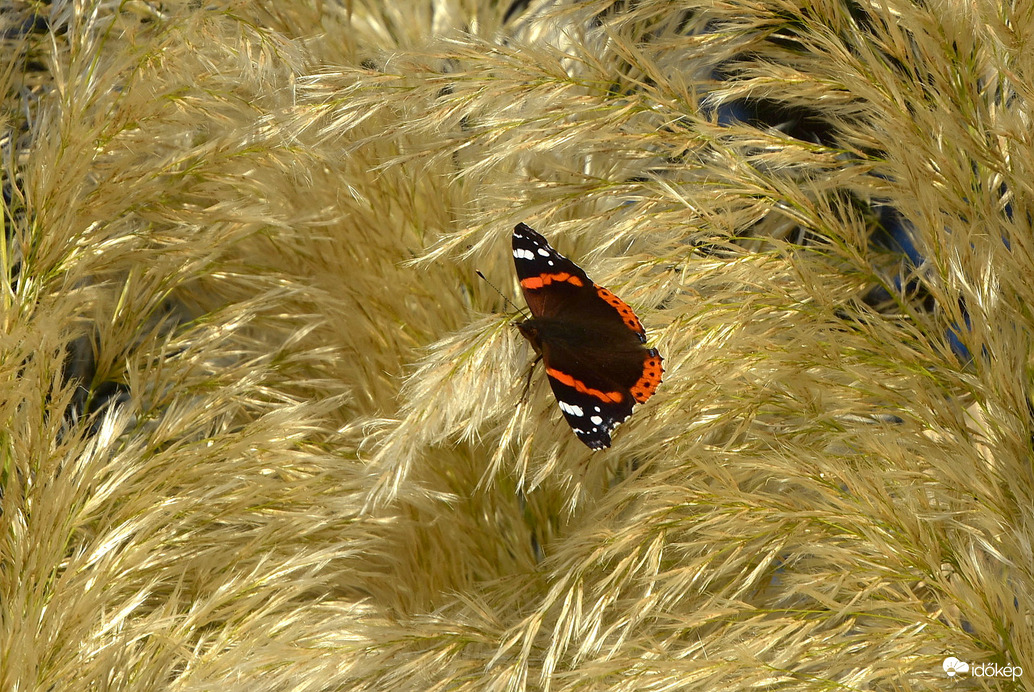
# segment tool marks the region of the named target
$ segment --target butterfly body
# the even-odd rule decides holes
[[[543,236],[524,224],[517,224],[512,241],[515,266],[532,317],[516,325],[543,360],[552,390],[567,421],[581,441],[594,450],[610,447],[612,430],[631,415],[634,404],[648,401],[662,380],[662,358],[657,350],[645,346],[645,331],[632,309],[608,290],[594,283],[580,267],[553,249]]]

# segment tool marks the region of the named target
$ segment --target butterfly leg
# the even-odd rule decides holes
[[[525,385],[521,396],[519,402],[525,401],[529,390],[532,376],[535,366],[542,358],[541,354],[537,354],[536,359],[532,363],[528,370],[528,373]]]

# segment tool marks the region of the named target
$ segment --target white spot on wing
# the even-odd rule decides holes
[[[551,254],[550,253],[546,248],[540,247],[537,250],[537,252],[540,256],[547,257]]]
[[[602,417],[598,416],[593,416],[589,419],[593,424],[597,426],[601,424],[603,421]]]
[[[561,400],[558,402],[560,407],[563,412],[580,418],[584,416],[584,412],[582,408],[576,405],[569,404]]]
[[[513,252],[513,256],[518,259],[531,260],[535,258],[532,252],[526,249],[522,248],[515,248]]]

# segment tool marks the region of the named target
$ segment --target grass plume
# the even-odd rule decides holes
[[[1031,426],[1032,182],[1031,120],[1034,18],[1022,3],[790,0],[520,2],[156,4],[53,1],[0,7],[0,150],[3,197],[0,303],[0,690],[581,690],[1034,688]],[[475,276],[475,268],[516,297],[508,230],[525,220],[635,308],[666,363],[660,392],[617,432],[612,450],[591,455],[564,424],[540,370],[521,399],[530,354],[502,300]],[[1024,669],[1016,680],[969,676],[953,684],[940,666],[946,656]]]

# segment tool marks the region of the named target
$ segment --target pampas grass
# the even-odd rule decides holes
[[[0,353],[0,690],[581,690],[1034,688],[1030,346],[1031,262],[1031,14],[1022,4],[740,0],[682,4],[643,2],[162,5],[61,2],[3,7],[3,266]],[[592,454],[568,430],[539,369],[521,398],[531,353],[511,324],[513,313],[474,270],[516,297],[508,231],[524,219],[637,309],[667,368],[660,392],[617,431],[613,449]],[[977,676],[985,663],[1023,667],[1016,679]],[[941,665],[951,655],[975,667],[952,680]]]

